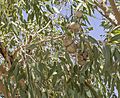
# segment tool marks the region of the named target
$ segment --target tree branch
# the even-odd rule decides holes
[[[12,59],[8,52],[8,50],[4,47],[2,42],[0,42],[0,52],[4,58],[7,62],[8,63],[8,67],[11,67],[12,61]]]
[[[105,5],[98,3],[100,2],[94,1],[97,6],[98,7],[105,13],[103,13],[99,10],[96,8],[96,10],[97,10],[106,18],[113,24],[116,26],[117,26],[117,25],[114,20],[109,17],[109,15],[110,13]]]
[[[39,41],[35,43],[33,43],[31,44],[31,43],[24,45],[21,46],[16,49],[15,48],[15,52],[14,50],[12,57],[13,55],[13,58],[15,58],[17,54],[22,48],[27,47],[31,45],[35,45],[42,43],[51,41],[52,40],[56,40],[60,38],[63,38],[65,36],[63,35],[55,37],[50,37],[46,38],[43,40]]]
[[[117,26],[117,25],[108,15],[104,15],[101,11],[98,10],[100,13],[102,15],[107,19],[114,25]]]
[[[120,28],[120,25],[117,26],[110,31],[114,31]]]
[[[2,81],[1,82],[3,75],[6,79],[8,75],[8,70],[7,72],[4,64],[3,64],[1,65],[0,66],[0,93],[4,93],[2,94],[6,97],[4,98],[7,98],[7,94],[8,95],[6,91],[4,83]]]
[[[118,21],[118,25],[120,25],[120,12],[118,10],[114,0],[109,0],[111,6],[116,19]]]

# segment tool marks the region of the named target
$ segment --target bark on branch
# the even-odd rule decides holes
[[[62,36],[52,37],[50,37],[43,40],[39,41],[35,43],[31,43],[33,44],[29,43],[25,45],[23,45],[19,47],[16,49],[15,50],[12,56],[14,57],[12,58],[15,58],[17,54],[22,48],[32,45],[37,45],[41,43],[48,42],[52,40],[56,40],[64,37],[64,35],[60,35]]]
[[[106,18],[113,24],[116,26],[117,26],[117,25],[114,20],[112,20],[109,16],[110,12],[108,10],[107,6],[96,1],[94,1],[94,2],[98,8],[99,8],[104,12],[102,12],[96,8],[102,15]]]
[[[118,21],[118,25],[120,25],[120,12],[118,10],[114,0],[109,0],[111,6],[116,19]]]
[[[12,56],[10,56],[10,54],[8,52],[7,48],[3,46],[3,44],[4,43],[0,42],[0,52],[4,58],[7,62],[8,64],[9,69],[10,68],[12,64]]]

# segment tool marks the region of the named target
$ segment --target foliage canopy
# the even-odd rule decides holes
[[[114,0],[63,0],[0,0],[0,54],[0,93],[4,94],[5,98],[18,98],[20,95],[20,98],[109,98],[115,96],[120,98],[120,33],[120,1]],[[101,21],[101,25],[104,29],[106,33],[105,39],[104,41],[100,41],[90,36],[88,33],[96,27],[91,27],[88,17],[93,17],[95,18],[94,14],[97,10],[103,17]],[[115,87],[118,92],[118,96],[114,93]]]

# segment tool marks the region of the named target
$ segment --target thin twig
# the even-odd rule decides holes
[[[29,45],[32,40],[30,38],[29,40],[31,41],[29,42],[25,45],[23,45],[19,47],[16,49],[15,50],[12,55],[13,59],[15,58],[19,50],[20,52],[21,48],[23,48]],[[40,30],[36,32],[34,36],[38,36],[36,35],[41,32],[48,27],[51,21],[51,19],[46,25],[46,26],[41,29]],[[14,22],[12,21],[11,23],[17,26],[20,26],[18,27],[24,29],[25,32],[29,32],[28,31],[19,25],[18,25]],[[32,39],[33,39],[33,38],[32,37]]]
[[[47,25],[38,31],[37,32],[35,35],[41,32],[45,29],[47,28],[51,21],[51,20],[46,24]]]
[[[48,42],[52,40],[56,40],[64,37],[64,35],[60,35],[62,36],[52,37],[45,38],[44,40],[39,41],[35,43],[28,44],[24,45],[21,46],[16,49],[15,50],[13,54],[13,58],[15,58],[17,54],[22,48],[27,47],[32,45],[36,45],[41,43]]]
[[[52,37],[50,37],[43,40],[35,43],[35,45],[42,43],[51,41],[52,40],[56,40],[64,37],[64,35],[60,35],[62,36]]]

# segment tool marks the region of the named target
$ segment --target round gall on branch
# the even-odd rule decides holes
[[[67,47],[66,46],[66,50],[70,53],[76,53],[77,49],[75,43],[73,43]]]
[[[67,36],[67,34],[63,40],[63,43],[66,48],[66,50],[70,53],[75,53],[77,50],[77,48],[74,42],[75,41],[73,41],[71,36]]]
[[[65,36],[63,40],[63,43],[65,47],[66,47],[72,44],[73,42],[72,37],[70,36]]]
[[[76,17],[81,18],[83,14],[82,11],[76,11],[75,14]]]
[[[85,65],[86,61],[88,57],[88,53],[85,51],[86,52],[79,53],[77,54],[78,64],[82,65],[81,66]]]
[[[70,31],[75,33],[81,30],[80,28],[81,28],[79,24],[74,22],[73,22],[69,24],[68,23],[67,27]]]

